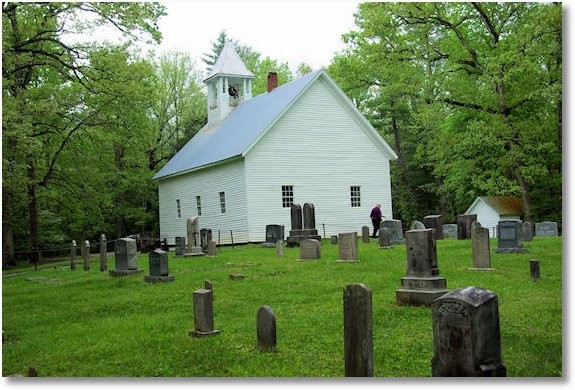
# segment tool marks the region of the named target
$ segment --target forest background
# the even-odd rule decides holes
[[[157,184],[150,179],[206,122],[206,95],[201,80],[227,40],[233,41],[246,66],[255,73],[253,96],[264,91],[268,71],[277,71],[281,85],[313,70],[303,62],[293,74],[288,63],[278,62],[223,32],[213,40],[212,52],[204,54],[200,64],[186,53],[174,51],[157,56],[137,50],[138,41],[161,42],[158,20],[167,12],[161,3],[2,3],[2,225],[3,267],[14,264],[21,253],[32,262],[40,249],[59,247],[77,237],[95,241],[102,232],[113,238],[148,231],[159,235]],[[399,156],[391,166],[394,218],[409,222],[430,214],[442,214],[447,222],[464,212],[478,195],[517,195],[523,199],[526,221],[562,221],[562,41],[562,3],[361,3],[357,10],[354,29],[342,37],[347,47],[334,57],[327,71]],[[120,30],[126,38],[122,44],[77,41],[72,44],[64,37],[84,35],[102,24]]]

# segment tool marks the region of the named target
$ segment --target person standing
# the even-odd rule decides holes
[[[379,230],[381,222],[383,217],[381,211],[381,204],[377,203],[373,209],[371,211],[370,217],[372,221],[374,231],[373,232],[373,238],[375,238],[378,230]]]

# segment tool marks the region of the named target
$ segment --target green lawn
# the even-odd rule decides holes
[[[118,278],[100,271],[96,258],[87,273],[79,263],[76,271],[44,265],[36,272],[6,277],[8,272],[22,272],[22,269],[6,271],[2,280],[3,376],[26,373],[29,366],[37,366],[40,376],[69,377],[343,377],[343,288],[348,284],[365,282],[373,291],[374,376],[383,377],[430,377],[433,352],[431,313],[430,308],[396,306],[395,294],[406,271],[405,245],[379,251],[375,239],[367,245],[359,241],[359,261],[355,263],[337,263],[338,249],[327,240],[322,243],[322,260],[299,262],[299,248],[284,248],[284,258],[276,258],[275,250],[253,245],[218,248],[217,258],[177,258],[170,252],[170,274],[175,276],[175,282],[152,284],[143,282],[149,268],[147,255],[140,255],[139,262],[145,273]],[[491,290],[499,296],[502,353],[509,377],[562,377],[562,238],[535,238],[524,245],[531,251],[525,254],[492,254],[492,271],[471,271],[471,241],[441,240],[436,243],[441,277],[446,276],[448,289],[474,285]],[[203,287],[206,279],[214,285],[214,323],[221,333],[214,337],[196,339],[187,336],[193,325],[192,291]],[[276,314],[278,351],[274,353],[260,353],[256,347],[256,312],[261,305],[270,305]],[[540,259],[542,277],[538,283],[530,281],[529,259]],[[243,273],[245,280],[230,280],[230,273]],[[113,259],[109,258],[108,269],[114,268]],[[497,247],[497,240],[491,240],[491,248]],[[33,281],[25,280],[31,277],[44,277]]]

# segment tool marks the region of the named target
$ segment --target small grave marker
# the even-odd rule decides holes
[[[532,259],[531,261],[530,259],[530,271],[531,279],[533,282],[537,282],[540,278],[540,264],[539,260]]]
[[[193,292],[194,317],[195,329],[190,330],[189,334],[191,337],[198,338],[212,336],[219,334],[219,330],[214,329],[213,312],[213,291],[206,289],[199,289]]]
[[[313,239],[305,239],[300,242],[300,260],[316,260],[321,258],[321,242],[317,240]]]
[[[340,233],[338,237],[339,247],[339,261],[357,261],[358,257],[358,251],[357,232],[351,232],[349,233]]]
[[[473,269],[492,270],[490,262],[491,261],[490,252],[489,229],[480,226],[474,222],[471,231],[471,238]]]
[[[275,315],[271,307],[265,305],[260,307],[257,313],[257,344],[260,351],[268,352],[271,351],[275,352],[277,349],[276,320]]]
[[[71,245],[71,253],[70,268],[71,270],[75,270],[76,268],[76,257],[77,245],[75,240],[72,240]]]
[[[106,234],[101,234],[99,244],[100,242],[100,271],[103,272],[107,270],[107,239],[105,235]]]
[[[544,222],[536,223],[536,227],[535,228],[537,237],[558,236],[558,227],[557,222],[552,222],[546,221]]]
[[[387,249],[391,248],[391,243],[390,238],[389,229],[382,227],[378,230],[379,240],[379,249]]]
[[[143,272],[143,270],[138,268],[138,254],[135,238],[118,238],[114,243],[115,251],[115,269],[109,271],[110,275],[115,277],[122,276]]]
[[[84,271],[89,271],[90,269],[90,244],[88,240],[85,240],[82,247],[83,267]]]
[[[171,282],[175,280],[175,278],[173,275],[169,275],[168,264],[168,253],[160,249],[156,249],[149,253],[149,264],[150,274],[144,277],[144,281],[152,283],[163,282]]]
[[[370,242],[369,227],[367,226],[362,226],[362,240],[364,243],[368,243]]]

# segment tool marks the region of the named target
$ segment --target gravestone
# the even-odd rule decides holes
[[[506,376],[506,368],[501,359],[500,328],[498,305],[498,298],[496,294],[488,290],[473,286],[455,289],[433,301],[432,312],[434,347],[434,356],[431,361],[433,377],[501,377]]]
[[[175,280],[175,277],[173,275],[169,275],[168,262],[168,253],[160,249],[156,249],[149,253],[149,275],[144,276],[144,280],[151,283],[162,282],[170,282]]]
[[[305,203],[303,209],[303,219],[302,216],[302,207],[298,204],[293,204],[291,207],[291,223],[292,229],[287,239],[287,246],[290,247],[299,246],[302,240],[309,239],[322,240],[315,228],[315,211],[313,203]],[[301,225],[303,220],[303,226]]]
[[[175,237],[175,255],[178,257],[183,256],[186,252],[186,238],[184,237]]]
[[[370,242],[369,227],[367,226],[362,226],[362,240],[364,243],[368,243]]]
[[[385,219],[380,224],[380,228],[383,227],[389,229],[390,237],[390,241],[392,245],[402,244],[405,243],[402,227],[402,221],[393,219]]]
[[[198,216],[192,216],[187,221],[187,251],[184,255],[184,257],[203,256],[204,253],[202,249],[200,238],[200,232],[199,225]]]
[[[212,336],[219,334],[219,330],[214,329],[213,312],[213,291],[206,289],[199,289],[193,292],[194,320],[195,328],[189,331],[189,336],[197,338]]]
[[[283,257],[283,241],[281,240],[277,240],[275,246],[276,244],[276,256],[279,257]]]
[[[539,260],[535,260],[534,259],[530,260],[530,271],[531,279],[534,283],[540,279],[540,264]]]
[[[477,221],[477,214],[470,214],[468,215],[458,215],[457,220],[458,229],[457,234],[458,234],[457,238],[460,240],[465,239],[470,239],[471,235],[471,226],[472,222]]]
[[[106,234],[101,234],[99,244],[100,242],[100,271],[103,272],[107,270],[107,239],[105,235]]]
[[[77,249],[77,245],[75,240],[72,240],[71,245],[71,253],[70,268],[71,270],[75,270],[76,268],[76,261]]]
[[[308,239],[300,241],[300,260],[316,260],[321,258],[321,241],[313,239]]]
[[[265,305],[260,307],[257,313],[257,346],[260,351],[269,352],[275,352],[277,349],[276,324],[276,317],[271,307]]]
[[[132,238],[127,237],[118,239],[114,241],[115,252],[115,269],[109,271],[110,275],[115,277],[122,276],[143,272],[143,270],[138,268],[138,256],[136,240]]]
[[[357,261],[358,257],[358,251],[357,232],[351,232],[349,233],[341,233],[338,235],[339,249],[339,261]]]
[[[458,225],[456,224],[444,224],[443,227],[443,237],[446,238],[452,238],[457,239],[458,235]]]
[[[557,222],[552,222],[546,221],[544,222],[536,223],[535,231],[535,235],[538,237],[554,236],[558,236],[558,227]]]
[[[490,252],[489,229],[481,227],[478,223],[474,222],[471,229],[471,235],[472,257],[473,267],[470,269],[492,270],[490,263]]]
[[[379,239],[379,249],[387,249],[391,248],[389,229],[381,227],[378,231]]]
[[[425,225],[420,221],[416,220],[414,220],[411,225],[410,228],[410,230],[422,230],[426,229]]]
[[[333,245],[337,245],[338,243],[338,235],[331,235],[331,244]]]
[[[208,247],[209,241],[212,240],[212,230],[210,229],[202,228],[204,229],[200,229],[200,245],[202,249],[203,252],[207,251]]]
[[[205,280],[204,283],[204,288],[210,290],[214,291],[213,290],[213,283],[211,281],[207,280]]]
[[[497,227],[498,248],[494,250],[497,253],[523,253],[528,252],[528,249],[523,247],[523,231],[522,222],[518,220],[507,220],[505,221],[499,221]]]
[[[442,215],[428,215],[423,218],[423,224],[424,224],[426,228],[430,228],[435,229],[435,240],[439,240],[443,238],[443,219]]]
[[[89,271],[90,269],[90,244],[88,240],[85,240],[82,247],[83,267],[84,271]]]
[[[372,291],[366,284],[352,284],[345,287],[343,293],[344,319],[344,339],[345,377],[372,377],[374,361],[373,344]]]
[[[436,246],[433,229],[425,229],[423,230],[410,230],[405,233],[407,254],[407,276],[401,279],[401,288],[396,291],[396,302],[400,305],[421,305],[430,306],[433,300],[449,291],[446,287],[446,278],[439,276],[439,270],[437,261]]]
[[[273,224],[271,225],[266,225],[266,237],[265,242],[261,245],[264,247],[275,248],[277,240],[284,240],[284,225],[277,225]]]
[[[207,257],[216,257],[217,252],[217,248],[216,243],[214,240],[209,240],[207,246]]]
[[[523,238],[524,242],[527,241],[532,241],[534,235],[532,222],[524,221],[523,224]]]

